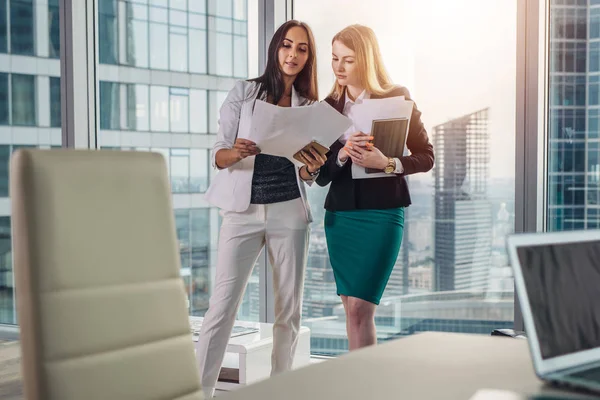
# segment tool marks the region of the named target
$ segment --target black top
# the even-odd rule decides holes
[[[411,154],[399,158],[404,169],[403,173],[393,177],[362,179],[352,180],[351,168],[352,162],[349,157],[343,167],[339,167],[337,163],[338,152],[345,146],[338,140],[330,148],[325,165],[321,169],[316,181],[318,185],[323,186],[331,183],[325,203],[325,208],[330,211],[340,211],[362,209],[384,209],[406,207],[411,204],[410,195],[405,176],[420,172],[426,172],[432,169],[434,164],[434,151],[420,117],[421,113],[415,105],[412,112],[407,140],[407,146]],[[405,87],[397,87],[384,97],[390,97],[405,96],[405,100],[411,100],[409,92]],[[331,96],[324,100],[342,113],[345,101],[345,95],[336,101]],[[382,97],[371,95],[373,99]]]
[[[296,175],[294,164],[285,158],[268,155],[260,154],[255,157],[254,172],[252,181],[251,198],[251,204],[269,204],[297,199],[301,196]]]

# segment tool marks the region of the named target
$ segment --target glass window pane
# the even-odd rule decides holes
[[[186,11],[187,7],[187,0],[170,0],[170,8],[173,9]],[[190,3],[193,3],[197,1],[198,0],[190,0]]]
[[[195,193],[203,193],[207,191],[209,178],[208,175],[209,171],[208,150],[202,149],[194,149],[190,151],[190,192]]]
[[[9,118],[9,74],[5,73],[0,73],[0,125],[7,125],[10,123]]]
[[[9,145],[0,145],[0,197],[9,197],[9,169],[10,157],[11,153]]]
[[[150,67],[153,69],[168,69],[168,42],[169,36],[168,25],[154,23],[150,23],[150,41],[151,45],[150,50]]]
[[[118,32],[117,9],[117,0],[104,0],[99,2],[98,6],[99,12],[98,26],[99,32],[99,37],[98,41],[99,45],[99,53],[100,63],[109,64],[118,64]]]
[[[175,89],[171,89],[170,106],[170,132],[189,132],[189,98],[187,90]]]
[[[151,113],[151,131],[158,131],[166,132],[169,131],[169,87],[151,86],[151,102],[152,106]]]
[[[422,114],[422,119],[436,153],[436,163],[431,173],[410,175],[408,179],[412,205],[405,209],[403,239],[381,302],[376,311],[377,339],[382,342],[424,331],[446,331],[488,334],[499,326],[511,328],[514,322],[514,283],[505,248],[506,235],[514,231],[515,183],[515,96],[516,74],[514,60],[517,42],[517,0],[490,0],[483,2],[451,1],[442,0],[399,2],[374,0],[364,7],[347,7],[346,0],[296,0],[294,4],[294,17],[309,24],[314,31],[319,69],[320,99],[327,96],[335,80],[331,67],[331,38],[344,27],[358,21],[372,28],[378,38],[384,64],[393,82],[408,87]],[[315,217],[311,227],[303,305],[303,325],[311,327],[311,351],[318,354],[337,355],[348,351],[345,314],[337,293],[325,233],[323,205],[329,189],[313,186],[306,191]],[[397,16],[407,12],[408,6],[415,25],[427,24],[416,36],[408,25],[398,24]],[[440,99],[440,93],[456,92],[467,93],[469,100],[457,102],[453,98]],[[577,46],[571,49],[571,70],[581,67],[576,62]],[[471,66],[470,59],[484,60],[484,65]],[[335,21],[324,16],[335,13]],[[397,48],[407,49],[400,56]],[[469,13],[451,12],[460,9]]]
[[[227,96],[227,92],[219,91],[210,91],[209,94],[210,103],[209,106],[210,123],[209,128],[209,133],[216,134],[218,131],[218,124],[220,109]]]
[[[31,75],[12,74],[12,88],[11,92],[12,114],[12,125],[35,126],[36,124],[36,101],[35,76]]]
[[[232,36],[228,34],[217,33],[210,31],[209,34],[209,63],[211,68],[209,72],[216,75],[223,76],[233,76],[233,49]]]
[[[246,77],[248,74],[248,57],[247,53],[248,45],[246,36],[234,36],[234,53],[235,57],[234,68],[234,76],[239,77]]]
[[[238,20],[247,20],[247,0],[234,0],[233,11],[233,18],[237,19]]]
[[[233,18],[233,0],[209,0],[208,6],[210,15],[214,15],[222,17]]]
[[[173,28],[171,28],[170,39],[170,69],[174,71],[187,71],[188,67],[188,63],[187,50],[188,46],[187,39],[187,34],[181,34],[173,31]]]
[[[128,120],[131,121],[130,129],[138,131],[149,131],[149,86],[141,84],[137,84],[135,85],[129,85],[129,89],[128,93],[129,97],[128,101]]]
[[[8,53],[8,31],[7,4],[8,0],[0,0],[0,53]]]
[[[28,55],[34,55],[34,36],[35,30],[31,28],[34,26],[34,13],[33,9],[34,5],[32,0],[10,0],[10,19],[11,41],[11,54]]]
[[[171,171],[170,169],[172,192],[175,193],[189,193],[190,173],[190,163],[189,150],[185,149],[173,149],[171,152]]]
[[[203,90],[190,90],[190,132],[195,133],[207,133],[207,120],[208,112],[207,91]]]
[[[148,22],[145,20],[136,19],[135,9],[132,9],[129,4],[127,10],[132,10],[128,12],[127,33],[127,60],[128,64],[143,68],[148,67],[148,51],[149,47],[148,36]],[[146,9],[146,6],[141,8]]]
[[[61,108],[60,85],[60,78],[51,77],[50,80],[50,127],[61,127]]]
[[[186,12],[171,10],[169,14],[169,18],[171,26],[177,26],[186,27],[187,25],[187,14]]]
[[[100,129],[112,130],[116,130],[120,129],[120,84],[118,83],[101,81],[99,86],[100,94]]]
[[[207,10],[206,5],[206,0],[190,0],[188,6],[189,11],[192,12],[197,13],[206,14]]]
[[[189,29],[190,40],[189,41],[189,64],[190,72],[194,73],[203,74],[207,73],[207,36],[206,31],[203,30]]]
[[[49,35],[49,58],[60,58],[60,28],[59,7],[58,0],[50,0],[48,3],[48,13]]]
[[[234,63],[245,58],[244,65],[237,66],[235,73],[242,79],[248,78],[248,54],[258,54],[258,29],[248,31],[246,19],[250,19],[253,27],[258,26],[258,3],[254,2],[246,17],[241,15],[247,7],[246,0],[236,1],[236,32],[252,40],[236,40],[236,49],[240,55],[234,56],[232,12],[234,2],[224,6],[214,3],[213,32],[220,30],[226,37],[226,56],[213,57],[214,67],[209,74],[207,1],[202,0],[103,0],[98,2],[104,17],[97,16],[99,29],[95,36],[99,50],[98,59],[118,60],[125,65],[107,68],[100,66],[97,76],[108,82],[98,82],[101,100],[98,112],[102,128],[114,126],[123,127],[122,131],[107,132],[97,135],[99,147],[103,149],[143,151],[150,149],[165,156],[172,193],[176,193],[175,210],[177,232],[181,247],[182,276],[191,302],[190,314],[203,316],[206,311],[214,282],[220,216],[217,209],[211,207],[196,209],[190,207],[182,208],[183,204],[195,204],[208,187],[210,176],[215,172],[210,165],[210,153],[213,141],[196,135],[208,133],[210,114],[214,133],[218,128],[218,108],[236,80],[217,77],[217,64],[226,60],[225,73],[231,78],[234,73]],[[260,277],[258,269],[252,276],[238,318],[257,320],[260,314],[258,281]],[[214,35],[215,55],[217,46],[223,47]],[[210,102],[208,94],[216,88],[220,91],[214,91]],[[258,59],[252,66],[258,70]],[[217,15],[226,14],[216,22]],[[190,72],[187,77],[181,72]]]

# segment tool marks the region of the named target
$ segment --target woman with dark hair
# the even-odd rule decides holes
[[[212,397],[226,348],[248,279],[259,254],[265,245],[273,268],[273,281],[275,296],[275,321],[273,329],[272,374],[289,370],[292,364],[299,330],[309,227],[311,219],[304,184],[312,184],[325,160],[317,153],[303,155],[307,165],[299,168],[285,158],[261,154],[255,143],[239,137],[248,137],[255,100],[262,100],[281,107],[294,107],[308,105],[317,100],[316,52],[312,32],[306,24],[293,20],[285,23],[276,32],[269,45],[266,70],[262,76],[248,81],[239,81],[229,93],[220,110],[219,131],[212,155],[212,164],[219,170],[206,195],[207,202],[220,208],[223,219],[219,239],[215,283],[208,310],[203,321],[197,348],[204,391],[207,397]]]

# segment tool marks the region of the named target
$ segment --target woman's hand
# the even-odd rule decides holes
[[[344,148],[340,151],[339,156],[339,160],[344,163],[348,158],[351,154],[346,150],[354,148],[362,148],[366,149],[372,147],[372,143],[369,142],[374,139],[373,137],[364,133],[359,131],[352,134],[348,139]]]
[[[301,160],[307,165],[300,169],[301,178],[304,180],[310,180],[314,177],[308,174],[313,174],[319,170],[326,162],[326,157],[321,155],[315,150],[312,148],[310,148],[310,153],[306,151],[301,151],[299,155]],[[306,170],[307,174],[303,174],[304,169]]]
[[[348,151],[353,163],[362,167],[366,168],[370,168],[382,170],[387,166],[389,161],[388,157],[383,154],[379,149],[373,146],[369,146],[369,148],[363,148],[359,146],[355,147],[354,146],[346,151]]]
[[[250,156],[254,156],[259,154],[260,150],[255,143],[247,139],[237,138],[232,150],[233,153],[237,159],[238,162]]]
[[[326,161],[325,157],[320,155],[317,151],[310,147],[310,153],[304,150],[300,152],[300,157],[306,165],[308,172],[313,173],[320,169],[324,165]]]
[[[222,149],[217,152],[215,156],[215,162],[218,168],[222,169],[230,167],[247,157],[256,155],[260,153],[260,150],[255,143],[249,140],[238,138],[231,149]]]

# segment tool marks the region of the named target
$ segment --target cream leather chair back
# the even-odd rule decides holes
[[[186,306],[186,297],[180,273],[180,264],[167,170],[162,156],[154,153],[69,150],[18,150],[12,158],[10,183],[11,193],[14,259],[18,316],[22,349],[25,396],[29,400],[197,400],[202,398]]]

